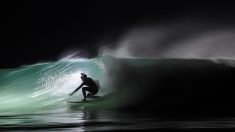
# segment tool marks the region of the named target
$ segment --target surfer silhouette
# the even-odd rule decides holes
[[[81,74],[81,80],[83,81],[78,88],[75,89],[70,95],[70,96],[72,95],[81,88],[82,88],[82,91],[84,98],[82,101],[86,101],[86,98],[89,97],[90,97],[96,94],[97,92],[98,94],[99,89],[97,85],[93,79],[88,77],[87,76],[86,74],[82,73]],[[86,94],[86,92],[87,91],[90,93]]]

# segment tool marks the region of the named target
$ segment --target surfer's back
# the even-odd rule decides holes
[[[85,85],[91,87],[97,87],[96,83],[93,81],[94,80],[88,77],[83,83]]]

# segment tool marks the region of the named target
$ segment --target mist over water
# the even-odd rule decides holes
[[[121,58],[160,58],[158,59],[167,58],[184,58],[217,59],[234,59],[235,57],[234,50],[235,52],[235,31],[231,24],[226,25],[226,23],[222,26],[216,22],[203,22],[203,20],[193,19],[191,20],[182,18],[171,23],[170,22],[162,24],[154,25],[149,24],[144,26],[138,26],[130,28],[117,39],[113,41],[109,40],[104,42],[104,46],[100,49],[100,54],[113,56]]]

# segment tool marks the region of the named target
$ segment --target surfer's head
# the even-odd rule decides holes
[[[81,73],[81,77],[82,81],[86,80],[87,79],[87,75],[83,73]]]

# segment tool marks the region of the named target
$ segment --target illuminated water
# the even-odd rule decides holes
[[[152,114],[145,112],[132,112],[118,111],[118,109],[124,106],[129,106],[138,100],[139,94],[144,87],[141,85],[151,81],[145,78],[142,83],[138,80],[145,73],[152,76],[153,73],[150,66],[157,67],[159,62],[152,60],[125,60],[125,63],[120,64],[120,61],[107,57],[99,57],[101,58],[87,59],[68,59],[55,62],[40,63],[33,65],[24,66],[13,69],[0,69],[0,130],[14,130],[24,131],[28,130],[51,131],[94,131],[117,130],[146,130],[168,128],[166,129],[177,128],[187,129],[196,128],[231,128],[235,127],[234,118],[180,118],[176,117],[164,118],[158,114]],[[99,80],[101,87],[100,92],[97,94],[103,97],[100,100],[96,102],[84,104],[73,104],[66,102],[69,100],[75,101],[83,99],[80,90],[72,97],[67,96],[81,83],[80,76],[81,71],[96,80]],[[135,78],[125,83],[125,77],[134,73]],[[140,70],[143,67],[147,67],[144,73]],[[123,67],[129,69],[124,71]],[[138,86],[135,82],[139,81]],[[159,76],[162,72],[158,72]],[[141,107],[145,107],[143,104]],[[135,89],[133,93],[133,88]]]

